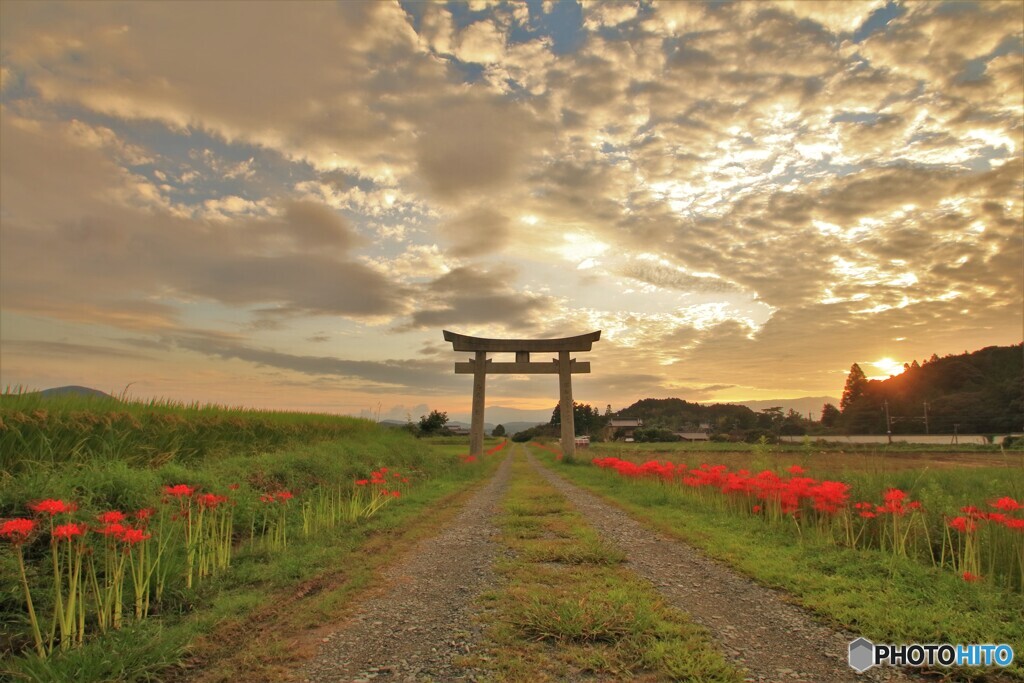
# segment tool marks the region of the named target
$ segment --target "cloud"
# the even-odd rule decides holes
[[[453,241],[453,255],[465,257],[502,251],[509,241],[511,234],[511,227],[508,218],[493,208],[485,206],[477,206],[464,211],[452,219],[442,223],[441,232]]]
[[[216,222],[184,218],[160,206],[138,207],[129,195],[135,179],[108,161],[95,147],[71,145],[59,127],[54,130],[5,115],[2,126],[5,143],[4,163],[0,171],[5,189],[3,244],[3,307],[14,310],[58,312],[72,320],[99,315],[108,323],[124,318],[131,327],[151,316],[157,329],[171,323],[178,303],[196,297],[234,306],[274,306],[281,312],[362,317],[400,314],[406,310],[408,293],[401,284],[349,256],[347,252],[361,241],[345,220],[324,206],[308,202],[286,201],[278,205],[277,216],[255,217],[226,216]],[[59,164],[63,171],[56,178],[51,170]]]
[[[453,269],[428,284],[425,291],[417,300],[417,309],[413,311],[409,323],[398,329],[434,329],[453,326],[466,326],[471,331],[459,330],[469,334],[480,325],[490,325],[491,329],[524,330],[534,329],[543,315],[554,311],[557,305],[551,297],[515,288],[516,272],[511,268],[502,266],[487,270],[471,266],[462,266]]]
[[[152,360],[153,356],[138,353],[127,349],[87,344],[34,339],[35,340],[4,340],[4,352],[13,355],[39,355],[59,357],[90,357],[111,358],[123,360]]]
[[[416,156],[419,173],[426,185],[426,189],[442,201],[453,202],[476,193],[501,192],[502,186],[516,178],[527,161],[537,130],[531,124],[529,112],[511,102],[500,102],[488,97],[463,96],[447,101],[442,99],[434,103],[434,108],[421,123],[421,129],[416,141]]]
[[[362,361],[322,356],[296,355],[270,349],[254,348],[237,341],[205,335],[179,335],[171,338],[177,347],[205,355],[226,359],[236,359],[256,365],[292,371],[307,375],[341,377],[358,385],[361,390],[373,393],[384,393],[400,391],[435,392],[462,392],[465,388],[452,372],[450,364],[430,361],[414,360]]]

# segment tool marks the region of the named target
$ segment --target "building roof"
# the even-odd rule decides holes
[[[641,418],[611,418],[608,424],[611,427],[639,427],[643,424]]]

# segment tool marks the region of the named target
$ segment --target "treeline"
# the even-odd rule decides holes
[[[903,373],[884,380],[868,380],[856,362],[851,368],[839,407],[823,410],[822,421],[826,427],[846,433],[883,434],[890,430],[893,434],[922,433],[944,434],[963,433],[1005,433],[1024,429],[1024,345],[1006,347],[992,346],[973,352],[939,358],[936,354],[922,364],[915,361],[906,365]]]

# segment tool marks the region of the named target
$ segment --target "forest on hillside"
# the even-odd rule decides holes
[[[992,346],[973,352],[939,358],[934,355],[922,364],[915,361],[906,365],[903,373],[884,380],[868,380],[857,363],[851,367],[839,409],[823,415],[823,425],[846,433],[885,434],[888,426],[894,434],[927,433],[937,434],[1018,432],[1024,429],[1024,344],[1004,347]]]

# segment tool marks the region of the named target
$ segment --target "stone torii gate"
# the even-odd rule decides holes
[[[473,385],[470,454],[479,457],[483,452],[485,396],[485,380],[487,374],[559,374],[561,439],[564,458],[571,460],[575,453],[575,436],[571,374],[590,372],[590,363],[569,358],[571,352],[590,351],[594,342],[600,339],[601,330],[588,334],[558,339],[529,340],[495,339],[467,336],[443,330],[444,340],[452,343],[455,352],[473,352],[475,357],[465,362],[455,362],[455,374],[473,374]],[[488,353],[515,353],[515,362],[496,362],[486,357]],[[557,353],[558,357],[548,362],[530,361],[530,353]]]

